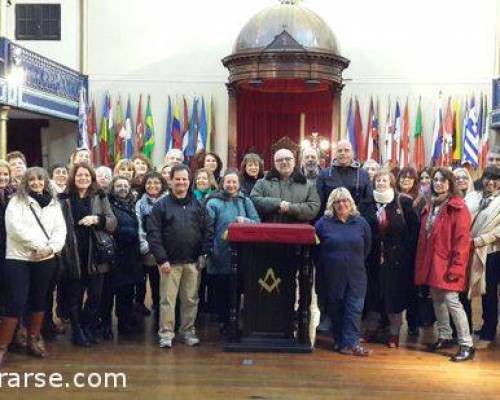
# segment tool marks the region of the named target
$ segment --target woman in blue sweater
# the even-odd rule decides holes
[[[240,191],[240,184],[239,175],[237,170],[228,170],[224,175],[222,179],[222,191],[211,195],[206,204],[208,212],[214,223],[215,231],[212,255],[208,259],[208,272],[213,288],[215,306],[219,321],[221,333],[226,331],[229,320],[230,298],[231,249],[229,243],[224,239],[224,235],[229,225],[234,222],[241,223],[259,223],[260,220],[252,201]]]
[[[333,323],[333,333],[335,342],[334,349],[348,355],[367,356],[370,352],[362,347],[359,343],[361,319],[367,286],[367,277],[365,265],[365,260],[370,251],[371,243],[371,233],[369,225],[359,213],[349,191],[343,186],[332,191],[329,195],[324,216],[316,223],[315,227],[320,243],[316,256],[316,261],[323,273],[327,311]]]

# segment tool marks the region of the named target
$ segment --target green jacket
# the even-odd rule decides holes
[[[295,223],[302,222],[308,222],[314,219],[319,212],[320,202],[318,194],[315,186],[307,182],[306,177],[296,167],[289,179],[282,179],[278,171],[273,168],[267,175],[256,183],[252,191],[250,196],[263,222]],[[279,211],[281,201],[286,201],[291,203],[289,212],[285,214],[280,214]]]

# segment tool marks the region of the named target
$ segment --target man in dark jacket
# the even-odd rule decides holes
[[[313,219],[317,215],[319,208],[319,200],[317,192],[313,184],[308,183],[306,178],[295,165],[295,161],[293,153],[289,150],[285,149],[280,149],[275,153],[274,160],[274,168],[263,178],[257,181],[250,195],[262,220],[266,222],[275,222],[288,223],[307,222]]]
[[[178,294],[180,299],[180,312],[181,322],[179,332],[182,336],[185,343],[191,346],[199,344],[194,325],[197,314],[198,302],[198,269],[204,266],[206,257],[213,241],[213,224],[206,211],[192,195],[189,190],[190,184],[190,169],[186,166],[182,164],[173,166],[170,175],[172,182],[172,188],[171,193],[156,203],[147,221],[147,239],[151,252],[154,256],[159,267],[160,275],[159,346],[171,348],[174,336],[176,299]]]
[[[341,187],[347,187],[352,196],[361,213],[363,213],[363,204],[371,201],[373,190],[368,173],[362,169],[359,163],[353,159],[352,145],[346,140],[340,140],[337,145],[336,158],[334,159],[330,168],[326,168],[320,172],[319,176],[316,183],[321,204],[319,216],[323,215],[328,198],[332,190]]]

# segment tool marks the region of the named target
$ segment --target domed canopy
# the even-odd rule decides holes
[[[280,0],[280,4],[266,8],[251,18],[241,31],[233,47],[233,54],[255,51],[265,48],[272,43],[276,36],[285,31],[293,37],[293,39],[306,49],[310,51],[319,51],[339,55],[339,49],[334,34],[322,18],[310,10],[300,5],[300,0]]]

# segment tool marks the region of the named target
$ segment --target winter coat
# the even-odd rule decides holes
[[[146,228],[147,224],[146,222],[150,215],[153,207],[157,202],[167,195],[166,191],[157,198],[152,198],[145,192],[137,202],[135,207],[136,211],[136,215],[138,223],[138,228],[140,248],[140,252],[143,257],[143,263],[146,265],[153,266],[157,264],[154,258],[150,251],[148,243],[146,237]]]
[[[29,196],[25,199],[18,196],[13,196],[8,203],[5,213],[6,245],[6,259],[33,261],[32,252],[39,249],[50,247],[54,253],[47,258],[54,258],[54,254],[60,252],[64,246],[66,235],[66,228],[60,204],[56,199],[52,199],[48,205],[42,208],[36,200]],[[49,239],[47,238],[32,212],[30,206],[32,207],[48,235]]]
[[[241,175],[240,180],[241,184],[240,191],[245,195],[249,197],[251,193],[253,188],[258,180],[249,176],[245,173]]]
[[[62,207],[64,218],[66,222],[67,231],[66,244],[62,253],[65,266],[65,273],[69,279],[80,279],[82,276],[82,272],[90,275],[95,274],[108,272],[110,267],[108,263],[98,264],[95,263],[95,240],[90,228],[89,231],[89,248],[87,260],[80,260],[75,225],[79,222],[74,220],[71,209],[70,199],[70,195],[66,193],[62,193],[59,197]],[[116,229],[117,223],[116,217],[113,213],[108,199],[104,191],[100,191],[91,197],[91,215],[97,215],[99,218],[99,224],[95,226],[95,229],[104,231],[112,235]]]
[[[116,257],[113,269],[111,270],[110,281],[112,287],[118,287],[129,284],[140,283],[143,278],[142,262],[140,253],[138,221],[136,216],[134,204],[115,198],[111,195],[109,199],[112,211],[116,218],[117,222],[117,226],[113,236],[115,240],[116,250]]]
[[[317,178],[316,185],[320,200],[321,206],[319,213],[323,215],[329,195],[335,188],[344,187],[348,189],[360,211],[362,211],[364,204],[372,202],[372,196],[373,188],[368,174],[365,170],[361,168],[359,163],[354,160],[350,166],[340,166],[335,159],[331,167],[323,169]]]
[[[13,187],[9,186],[5,188],[0,190],[0,275],[1,273],[1,267],[3,264],[5,259],[6,243],[5,218],[5,212],[9,201],[11,197],[15,191]]]
[[[411,198],[404,195],[396,194],[394,200],[386,205],[385,209],[387,221],[387,225],[385,229],[380,228],[375,214],[370,218],[373,237],[373,245],[367,265],[368,281],[367,296],[365,302],[367,311],[373,311],[389,313],[398,313],[407,308],[414,277],[414,265],[419,227],[418,218],[413,208]],[[376,206],[371,209],[376,213]]]
[[[467,286],[467,267],[471,244],[470,235],[471,216],[463,198],[456,196],[451,196],[441,207],[429,234],[426,231],[426,224],[430,211],[430,206],[424,209],[421,220],[416,260],[415,284],[424,285],[449,291],[462,292]],[[453,282],[446,276],[451,273],[459,278]]]
[[[214,223],[214,233],[213,248],[210,256],[208,260],[207,270],[209,274],[229,274],[231,271],[231,248],[229,243],[224,239],[224,235],[229,225],[236,220],[237,217],[244,217],[246,223],[259,223],[260,219],[251,200],[242,193],[239,194],[235,197],[231,197],[223,192],[219,192],[211,195],[207,202],[206,207],[211,218]]]
[[[212,245],[213,237],[213,223],[207,212],[195,198],[189,193],[186,198],[181,199],[177,198],[171,193],[163,198],[155,204],[147,221],[147,239],[150,250],[154,256],[158,265],[163,264],[168,261],[172,264],[195,263],[200,255],[208,255]]]
[[[318,213],[320,207],[318,194],[314,186],[308,184],[304,175],[296,168],[289,179],[282,179],[278,171],[273,168],[265,177],[257,181],[251,193],[251,198],[263,222],[269,222],[294,223],[301,222],[307,222],[313,219]],[[291,203],[288,214],[279,214],[280,205],[281,201],[286,201]]]
[[[320,242],[315,252],[315,262],[321,270],[321,276],[316,278],[322,280],[325,297],[329,303],[339,299],[343,299],[348,288],[356,298],[365,298],[367,283],[367,277],[365,265],[365,260],[370,251],[371,245],[371,233],[369,225],[362,216],[351,217],[344,223],[335,216],[323,216],[316,222],[315,229]]]
[[[487,207],[480,211],[480,203],[483,197],[483,192],[471,192],[466,196],[465,201],[470,211],[473,222],[471,229],[472,238],[474,245],[470,255],[469,264],[470,279],[469,286],[469,297],[479,296],[486,292],[486,260],[488,255],[500,251],[500,194],[495,197]]]
[[[194,197],[204,206],[209,196],[217,190],[214,189],[209,189],[205,192],[203,192],[197,189],[194,189],[193,192]]]

